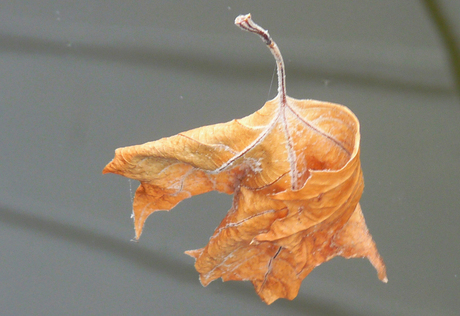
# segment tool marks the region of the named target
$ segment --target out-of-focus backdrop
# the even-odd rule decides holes
[[[0,315],[388,315],[458,315],[460,291],[460,104],[458,94],[458,40],[460,33],[460,2],[456,0],[432,1],[346,1],[338,0],[316,1],[78,1],[21,1],[0,4]],[[368,260],[336,258],[316,269],[304,281],[295,301],[279,300],[269,307],[260,301],[249,282],[214,282],[205,289],[199,283],[193,260],[182,251],[203,247],[231,205],[231,196],[211,193],[186,200],[170,212],[159,212],[148,219],[140,243],[129,242],[134,235],[131,216],[131,199],[138,183],[113,175],[101,175],[102,168],[112,159],[115,148],[150,141],[203,125],[227,121],[253,113],[276,94],[276,78],[272,84],[275,65],[272,56],[260,39],[233,26],[235,16],[252,12],[254,20],[269,31],[284,55],[287,71],[287,88],[289,96],[336,102],[348,106],[361,120],[362,145],[361,154],[366,186],[361,203],[367,224],[388,267],[389,284],[381,284]]]

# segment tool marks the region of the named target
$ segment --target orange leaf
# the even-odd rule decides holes
[[[145,144],[117,149],[113,161],[106,166],[102,173],[116,173],[141,182],[134,199],[133,208],[136,239],[140,237],[145,221],[153,212],[171,209],[181,201],[192,196],[214,190],[234,195],[233,205],[204,248],[185,252],[196,259],[195,267],[200,274],[200,281],[205,286],[215,279],[251,281],[261,299],[269,305],[278,298],[292,299],[296,297],[303,279],[318,265],[338,255],[348,258],[367,257],[375,267],[381,280],[387,282],[385,266],[366,227],[359,203],[364,185],[359,157],[360,134],[358,120],[350,110],[342,105],[312,100],[299,100],[287,97],[285,87],[284,64],[278,48],[266,31],[252,21],[250,15],[237,17],[235,23],[243,29],[258,34],[269,47],[277,62],[279,85],[279,94],[251,116],[225,123],[202,127]]]

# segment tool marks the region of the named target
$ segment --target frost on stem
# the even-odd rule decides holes
[[[265,30],[253,21],[250,14],[238,16],[235,20],[235,24],[242,29],[249,32],[254,33],[260,36],[265,44],[267,45],[274,57],[277,65],[278,87],[278,95],[280,99],[280,104],[283,108],[286,104],[286,100],[287,94],[286,95],[285,73],[284,62],[282,56],[278,47],[276,43],[272,39],[267,30]]]

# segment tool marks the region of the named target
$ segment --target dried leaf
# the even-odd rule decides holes
[[[364,186],[359,157],[360,134],[358,120],[350,110],[342,105],[312,100],[299,100],[287,97],[285,87],[284,63],[277,47],[267,32],[252,21],[250,15],[237,17],[235,23],[243,29],[258,34],[269,47],[277,62],[280,94],[252,115],[226,123],[202,127],[145,144],[117,149],[113,160],[104,168],[103,173],[116,173],[141,182],[134,199],[133,208],[136,239],[140,237],[145,221],[153,212],[171,209],[184,199],[213,190],[234,195],[232,207],[204,248],[185,252],[196,260],[195,266],[200,275],[200,281],[205,286],[215,279],[230,280],[248,280],[253,283],[258,295],[269,305],[278,298],[295,299],[302,280],[318,265],[338,255],[348,258],[367,257],[377,270],[379,279],[387,282],[385,266],[367,229],[359,203]]]

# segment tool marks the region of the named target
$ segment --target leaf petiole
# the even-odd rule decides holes
[[[242,29],[249,32],[254,33],[260,36],[265,44],[267,45],[270,51],[273,55],[275,59],[277,67],[278,83],[278,95],[280,99],[280,103],[281,107],[285,107],[287,96],[286,91],[285,74],[285,70],[283,58],[277,45],[272,39],[267,30],[264,29],[254,22],[251,17],[251,13],[246,15],[239,15],[235,20],[235,24]]]

